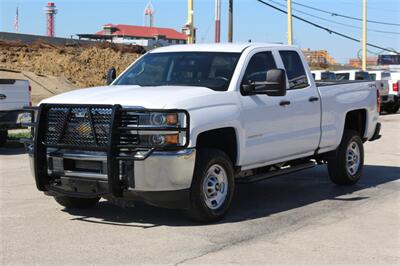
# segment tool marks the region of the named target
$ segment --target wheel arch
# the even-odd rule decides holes
[[[366,133],[368,126],[367,128],[368,119],[367,114],[367,110],[365,109],[355,109],[357,110],[352,110],[347,112],[345,118],[344,125],[342,133],[342,135],[344,134],[345,130],[353,130],[358,132],[361,138],[365,141],[365,136],[367,132]]]
[[[198,133],[195,140],[195,144],[197,149],[202,148],[215,148],[224,151],[229,157],[234,165],[237,165],[239,161],[239,143],[238,134],[236,128],[228,126],[229,127],[224,127],[205,130]]]

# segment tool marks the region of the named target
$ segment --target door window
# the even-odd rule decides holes
[[[288,81],[289,79],[289,85],[290,89],[298,89],[306,87],[310,86],[309,85],[305,69],[304,69],[302,61],[300,57],[297,52],[293,51],[282,51],[278,52],[280,53],[282,60],[286,70]]]
[[[244,75],[243,79],[242,84],[248,84],[252,82],[257,82],[266,81],[266,75],[267,71],[272,69],[276,69],[276,65],[275,61],[271,52],[270,51],[268,52],[261,52],[254,55],[253,56],[249,62]]]

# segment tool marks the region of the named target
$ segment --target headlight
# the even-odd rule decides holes
[[[136,142],[137,147],[150,148],[172,148],[183,147],[187,145],[189,140],[188,133],[189,120],[188,113],[182,110],[160,111],[156,111],[146,110],[144,111],[128,109],[123,109],[121,119],[121,125],[125,134],[122,140],[124,144],[129,144],[124,141],[127,140],[131,146],[133,145],[129,136],[136,136],[137,144]]]
[[[139,127],[150,126],[162,127],[165,126],[171,126],[184,127],[186,124],[186,114],[184,113],[166,113],[156,112],[152,112],[150,113],[144,113],[140,115],[139,116]]]
[[[139,142],[144,145],[153,146],[183,146],[185,143],[185,134],[179,133],[169,134],[158,134],[154,132],[148,135],[144,134],[146,132],[140,132],[139,135]]]
[[[169,125],[177,125],[178,123],[178,114],[176,113],[164,114],[166,113],[154,113],[150,115],[150,122],[151,124],[156,126]]]

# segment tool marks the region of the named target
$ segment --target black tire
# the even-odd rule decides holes
[[[56,201],[56,202],[65,207],[65,208],[78,209],[84,209],[91,208],[96,206],[100,199],[101,198],[79,198],[63,196],[56,196],[54,197]]]
[[[8,131],[6,130],[0,130],[0,147],[2,147],[6,144],[8,137]]]
[[[345,130],[340,144],[336,151],[336,157],[328,160],[328,170],[330,178],[332,182],[338,185],[352,185],[358,182],[362,174],[364,161],[364,150],[362,141],[357,131],[352,130]],[[348,165],[351,166],[354,164],[348,163],[347,153],[348,147],[352,143],[353,147],[357,146],[359,151],[359,155],[357,156],[359,164],[358,168],[356,167],[351,170],[348,169]],[[349,156],[353,156],[351,153]],[[353,173],[350,172],[353,171]]]
[[[400,108],[400,104],[398,103],[391,105],[390,107],[386,108],[386,112],[390,114],[394,114],[397,113]]]
[[[213,222],[222,219],[229,209],[233,197],[235,184],[234,179],[234,171],[232,163],[229,157],[222,151],[215,149],[198,149],[196,157],[196,161],[190,194],[191,206],[187,213],[190,218],[196,221],[203,222]],[[203,188],[203,185],[208,177],[207,173],[216,167],[216,170],[221,171],[221,167],[225,171],[226,177],[226,183],[228,184],[227,193],[224,200],[221,200],[221,205],[216,204],[215,209],[208,207],[206,201],[206,193]],[[224,189],[221,187],[226,188],[225,184],[222,186],[215,186],[217,194]]]

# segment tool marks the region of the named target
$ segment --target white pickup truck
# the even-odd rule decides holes
[[[32,123],[35,132],[33,141],[27,143],[37,188],[67,208],[80,208],[95,206],[101,197],[119,203],[139,200],[161,207],[184,209],[194,219],[208,222],[222,218],[231,204],[236,183],[253,182],[327,163],[331,180],[337,185],[353,185],[360,179],[363,169],[364,152],[362,143],[380,138],[379,107],[378,92],[373,82],[315,83],[307,64],[300,50],[294,47],[274,44],[248,44],[181,45],[158,48],[147,53],[135,62],[108,86],[73,91],[44,100],[35,110],[36,118]],[[116,72],[110,71],[109,81],[114,78]]]
[[[0,147],[6,143],[9,129],[15,129],[21,127],[20,120],[21,116],[23,112],[22,108],[31,104],[31,91],[28,80],[4,79],[0,79]]]
[[[400,96],[399,92],[400,80],[399,82],[400,77],[400,73],[386,71],[380,70],[373,71],[368,71],[370,76],[372,80],[380,81],[383,83],[382,88],[387,86],[387,92],[385,92],[381,89],[380,91],[381,95],[381,109],[386,112],[392,114],[397,113],[400,107]]]

